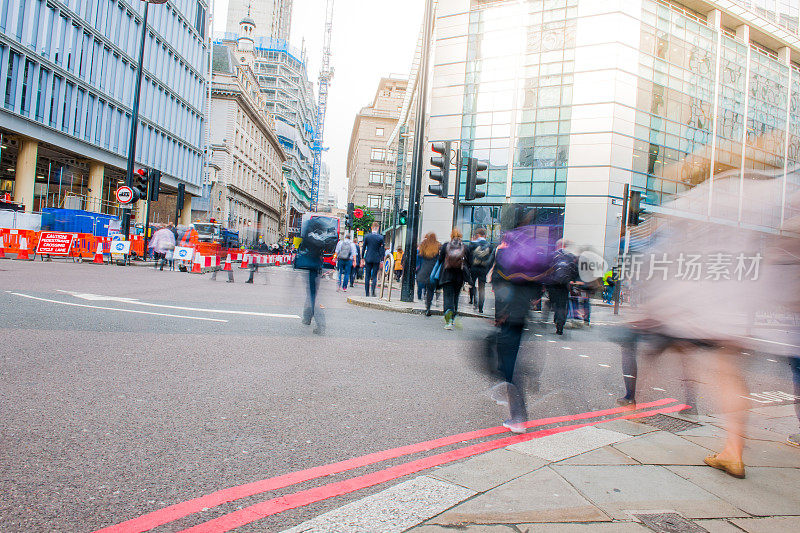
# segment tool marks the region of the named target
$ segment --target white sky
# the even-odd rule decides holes
[[[331,64],[335,71],[329,95],[325,126],[325,145],[330,149],[322,156],[331,168],[331,192],[337,195],[340,207],[346,202],[346,159],[353,122],[360,108],[370,104],[374,96],[380,77],[392,74],[406,76],[409,71],[423,14],[425,0],[335,0],[334,11]],[[293,15],[290,43],[299,48],[304,39],[308,57],[308,75],[316,88],[322,53],[325,10],[326,0],[294,0]],[[215,11],[214,32],[225,30],[228,0],[215,0],[213,6]]]

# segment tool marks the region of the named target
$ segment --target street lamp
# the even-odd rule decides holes
[[[135,158],[136,141],[138,126],[139,105],[145,43],[147,32],[147,21],[149,4],[164,4],[168,0],[140,0],[145,2],[139,52],[134,97],[131,116],[128,153],[126,173],[126,186],[131,187],[133,183]],[[128,240],[129,234],[131,209],[124,209],[122,215],[123,219],[122,222],[124,238]]]

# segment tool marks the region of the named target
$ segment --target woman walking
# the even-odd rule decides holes
[[[423,242],[419,246],[419,254],[417,262],[417,275],[418,299],[422,299],[424,292],[426,311],[426,316],[431,316],[430,310],[433,296],[436,289],[435,282],[430,279],[432,271],[437,261],[441,245],[436,238],[435,233],[430,232],[425,235]]]
[[[402,277],[403,269],[403,251],[402,247],[398,247],[398,249],[394,253],[394,269],[395,281],[400,281]]]
[[[469,282],[469,271],[467,267],[470,263],[471,257],[469,249],[462,243],[462,232],[455,227],[451,233],[451,239],[441,247],[438,257],[440,266],[439,283],[443,289],[444,298],[443,303],[445,324],[444,328],[449,330],[453,329],[454,321],[457,314],[459,296],[465,282]]]

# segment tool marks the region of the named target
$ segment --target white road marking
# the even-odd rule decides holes
[[[577,356],[584,358],[589,358],[589,356],[588,355],[580,354]]]
[[[544,335],[540,334],[533,334],[538,337],[542,337]]]
[[[666,392],[665,389],[656,387],[652,387],[653,390],[659,391]]]
[[[610,368],[610,365],[606,364],[601,364],[603,363],[597,365],[605,368]]]
[[[557,342],[558,341],[552,340],[548,340],[548,342],[553,343]]]
[[[295,318],[299,319],[300,315],[257,312],[232,310],[212,309],[197,308],[144,302],[131,298],[106,296],[62,290],[57,291],[83,299],[96,301],[100,300],[113,301],[117,301],[131,304],[151,307],[164,308],[188,311],[206,312],[211,313],[244,315],[277,318]]]
[[[160,313],[109,307],[96,306],[85,304],[81,304],[36,297],[29,295],[10,291],[6,291],[7,293],[30,299],[46,302],[70,306],[77,307],[116,311],[137,314],[142,314],[156,316],[160,316],[176,318],[227,323],[228,320],[210,318],[179,315],[173,314]]]
[[[767,361],[776,363],[779,361],[772,359],[767,359]]]
[[[563,349],[568,350],[572,350],[572,348],[567,346],[564,346]]]
[[[635,378],[635,376],[626,374],[623,374],[623,377],[631,378]]]

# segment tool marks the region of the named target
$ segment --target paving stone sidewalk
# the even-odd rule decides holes
[[[702,464],[704,457],[722,448],[725,422],[721,416],[659,415],[658,420],[635,421],[617,420],[519,443],[436,469],[302,523],[290,532],[477,533],[545,532],[550,533],[706,532],[713,533],[795,533],[800,531],[800,450],[785,443],[787,433],[798,431],[793,404],[753,408],[746,437],[747,479],[736,479]]]

